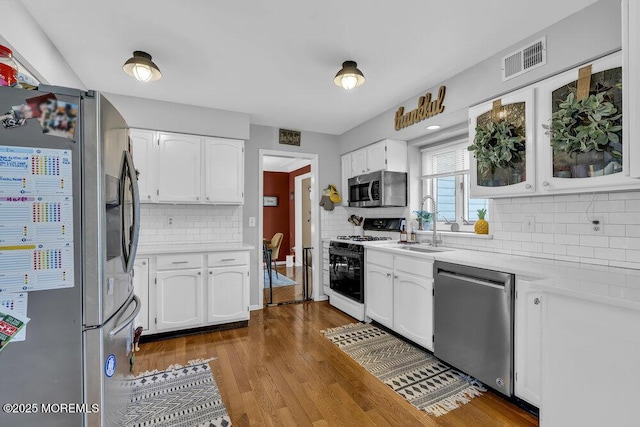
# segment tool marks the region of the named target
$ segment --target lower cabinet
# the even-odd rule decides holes
[[[234,253],[217,253],[208,255],[207,296],[207,323],[216,324],[245,320],[249,320],[249,252],[236,252]]]
[[[171,254],[153,255],[136,260],[134,271],[134,288],[142,303],[140,314],[136,317],[135,326],[142,326],[146,334],[161,333],[248,320],[249,316],[249,251],[231,251],[229,252]]]
[[[515,391],[516,396],[539,408],[541,403],[541,374],[542,310],[543,292],[532,290],[528,281],[516,277],[515,322],[514,345]]]
[[[433,261],[418,257],[395,255],[385,251],[366,249],[365,301],[365,308],[367,317],[393,330],[408,339],[428,349],[433,351]]]
[[[156,273],[156,331],[162,331],[202,326],[203,320],[203,289],[202,270],[188,270],[160,271]]]
[[[134,287],[134,293],[140,298],[141,304],[141,308],[139,313],[134,320],[134,328],[142,326],[144,331],[149,331],[149,258],[140,258],[135,260],[134,265],[133,283]]]

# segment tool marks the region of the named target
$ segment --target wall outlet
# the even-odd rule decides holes
[[[593,235],[603,235],[604,233],[604,221],[603,217],[591,217],[590,220],[591,220],[592,232]]]
[[[171,217],[167,217],[166,220],[166,226],[172,226],[173,224],[173,218]]]
[[[523,230],[525,232],[535,232],[535,216],[525,216],[525,220]]]
[[[255,227],[256,225],[256,217],[249,217],[249,227]]]

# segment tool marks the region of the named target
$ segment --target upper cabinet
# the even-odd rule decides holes
[[[623,72],[621,52],[617,52],[549,78],[522,90],[500,98],[501,108],[514,108],[513,118],[507,111],[507,124],[499,118],[500,111],[491,102],[470,108],[470,137],[476,161],[471,168],[472,182],[471,197],[506,197],[524,195],[535,195],[640,189],[640,144],[638,140],[638,83],[631,79],[632,72]],[[485,152],[475,146],[484,141],[489,143]],[[638,52],[626,53],[626,62],[632,64],[631,57]],[[514,112],[524,108],[523,119],[520,113]]]
[[[470,172],[471,178],[471,191],[474,197],[493,197],[532,194],[535,190],[535,138],[533,112],[534,88],[527,88],[473,107],[469,109],[469,134],[473,159]]]
[[[201,195],[201,138],[196,136],[165,133],[158,133],[159,144],[158,164],[158,202],[179,203],[199,203]]]
[[[130,134],[133,155],[138,175],[138,180],[141,196],[141,202],[184,204],[202,203],[207,204],[242,204],[244,195],[244,141],[155,131],[131,129]]]
[[[348,207],[348,179],[360,175],[381,170],[401,172],[407,172],[407,145],[406,141],[386,139],[341,156],[342,188],[342,204]]]
[[[613,191],[640,187],[640,180],[634,179],[630,172],[630,165],[640,159],[631,159],[630,144],[639,142],[626,139],[623,130],[627,125],[626,119],[632,120],[623,97],[622,53],[618,52],[547,79],[538,85],[538,113],[540,130],[538,139],[540,156],[538,186],[544,192]]]
[[[205,164],[204,183],[204,197],[206,203],[242,204],[244,200],[244,141],[219,138],[206,138],[204,141],[204,160]]]
[[[622,4],[623,18],[623,34],[622,38],[623,58],[623,94],[626,109],[625,120],[625,125],[623,129],[623,139],[629,142],[629,156],[631,160],[629,166],[630,177],[640,177],[640,81],[638,77],[640,73],[640,3],[636,1],[623,0]]]

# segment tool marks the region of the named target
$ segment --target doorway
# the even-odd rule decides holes
[[[266,150],[260,150],[260,170],[259,195],[261,207],[259,211],[259,232],[265,243],[269,242],[276,233],[282,233],[282,242],[278,248],[267,245],[261,246],[260,289],[260,306],[292,303],[317,298],[318,292],[312,284],[318,282],[318,272],[314,270],[312,261],[315,257],[319,243],[313,244],[319,238],[318,227],[318,214],[313,209],[313,201],[317,192],[317,155]],[[277,254],[277,258],[267,269],[267,262],[270,254]]]

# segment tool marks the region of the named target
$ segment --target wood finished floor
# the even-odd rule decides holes
[[[252,312],[248,327],[196,335],[142,344],[136,356],[136,373],[154,369],[163,370],[172,364],[184,364],[194,359],[217,358],[209,363],[234,426],[538,426],[538,419],[490,391],[440,418],[431,417],[414,407],[369,373],[320,334],[321,330],[352,323],[354,319],[330,306],[326,301],[276,306]]]
[[[272,304],[288,303],[294,301],[303,301],[303,290],[302,286],[303,280],[303,270],[302,266],[288,267],[284,265],[278,265],[277,268],[278,273],[286,276],[295,281],[295,285],[273,287],[273,297]],[[270,301],[269,289],[267,286],[264,290],[263,300],[267,305]],[[312,293],[313,286],[311,272],[309,275],[309,293]],[[272,274],[275,274],[275,269]]]

